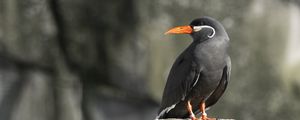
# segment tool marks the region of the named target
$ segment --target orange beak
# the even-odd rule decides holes
[[[175,27],[166,32],[165,35],[168,34],[191,34],[193,31],[192,27],[188,25],[186,26],[181,26]]]

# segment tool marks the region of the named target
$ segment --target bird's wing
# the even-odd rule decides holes
[[[215,90],[209,97],[206,101],[206,106],[208,107],[213,105],[217,102],[224,92],[227,86],[229,79],[230,81],[231,67],[231,61],[229,56],[226,60],[226,65],[223,69],[223,74],[220,82],[218,86]]]
[[[173,65],[170,71],[167,81],[164,91],[160,111],[159,109],[159,114],[163,113],[164,114],[163,112],[167,112],[172,108],[176,107],[174,105],[184,99],[187,94],[195,84],[200,76],[200,71],[196,65],[192,60],[188,54],[181,54],[177,59]]]

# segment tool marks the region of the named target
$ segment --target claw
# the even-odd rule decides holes
[[[207,115],[201,115],[201,120],[208,120]]]
[[[193,120],[199,120],[194,116],[190,116],[190,119]]]

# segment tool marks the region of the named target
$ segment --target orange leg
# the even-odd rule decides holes
[[[208,120],[207,115],[205,111],[205,102],[203,99],[200,104],[200,110],[202,114],[201,115],[201,120],[207,120],[207,118]]]
[[[187,104],[187,109],[190,115],[191,120],[197,120],[197,119],[194,114],[192,108],[192,104],[191,106],[190,99]]]

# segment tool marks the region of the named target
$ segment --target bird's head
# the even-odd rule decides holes
[[[193,37],[194,41],[202,41],[218,36],[223,36],[228,38],[227,34],[225,31],[225,30],[221,24],[216,20],[212,18],[208,17],[203,17],[196,19],[191,22],[190,25],[181,26],[175,27],[166,32],[165,34],[189,34]]]

